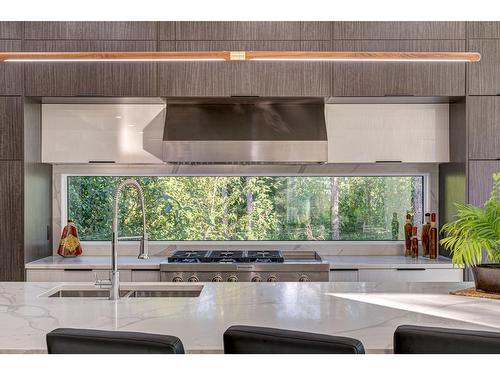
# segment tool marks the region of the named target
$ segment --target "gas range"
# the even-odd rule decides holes
[[[315,251],[289,251],[267,250],[199,250],[197,251],[176,251],[168,258],[168,262],[160,263],[161,280],[176,282],[262,282],[298,281],[302,282],[311,281],[329,281],[329,264],[323,261]]]

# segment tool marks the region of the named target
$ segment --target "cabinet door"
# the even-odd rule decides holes
[[[335,96],[403,96],[407,95],[424,96],[441,96],[464,95],[465,91],[465,63],[459,63],[399,63],[393,62],[381,63],[364,62],[366,63],[338,62],[333,65],[333,89]],[[445,41],[437,40],[334,40],[332,50],[369,51],[462,51],[466,48],[464,42],[459,40],[449,40]]]
[[[23,161],[0,161],[0,258],[2,259],[0,263],[0,281],[21,281],[25,278],[23,274],[24,264],[23,225]]]
[[[23,64],[0,62],[0,95],[21,95],[23,91]],[[22,51],[22,40],[0,40],[0,52],[12,51]]]
[[[333,22],[333,38],[336,39],[465,39],[465,22],[451,22],[419,21],[415,22],[397,21],[375,21],[371,22],[359,21],[345,21],[343,22]]]
[[[496,96],[472,96],[467,98],[467,113],[469,156],[470,159],[500,159],[500,97]]]
[[[492,188],[492,173],[500,173],[500,160],[492,160],[490,161],[469,161],[469,169],[468,176],[469,182],[468,189],[469,203],[480,207],[490,196]]]
[[[447,104],[326,104],[326,113],[328,140],[328,163],[373,163],[379,161],[418,162],[449,162],[449,110]],[[411,143],[412,147],[407,147]]]
[[[363,269],[359,270],[359,282],[459,282],[463,281],[463,269],[412,269],[402,268],[400,269]]]
[[[334,269],[336,270],[331,270],[329,276],[329,281],[332,282],[358,282],[358,270],[342,269]]]
[[[75,269],[56,270],[52,269],[26,269],[26,281],[33,282],[95,282],[97,278],[102,280],[109,279],[109,270]],[[131,270],[119,270],[120,277],[120,281],[127,282],[131,281]]]
[[[157,96],[156,73],[156,63],[38,63],[36,64],[27,64],[25,68],[25,93],[29,96]],[[151,41],[77,41],[25,41],[26,49],[32,51],[155,51],[157,42]]]
[[[50,40],[155,40],[157,36],[157,27],[156,22],[111,21],[86,21],[82,22],[68,21],[57,21],[53,22],[41,21],[25,22],[25,39]]]
[[[486,38],[500,38],[500,22],[496,21],[489,21],[487,22],[483,21],[478,22],[467,22],[467,31],[469,39]]]
[[[0,160],[5,159],[11,159],[23,160],[23,125],[22,102],[21,97],[0,97]]]
[[[132,282],[160,282],[160,271],[158,270],[132,270]]]
[[[481,53],[481,60],[478,62],[468,64],[468,95],[500,95],[500,39],[473,39],[469,41],[468,51],[477,52]]]

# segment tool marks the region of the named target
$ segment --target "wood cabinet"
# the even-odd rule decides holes
[[[0,268],[0,281],[23,281],[24,277],[24,257],[23,234],[23,161],[0,161]]]
[[[160,64],[158,68],[159,80],[159,94],[163,96],[311,96],[330,96],[332,91],[331,82],[331,64],[327,63],[287,62],[260,62],[234,61],[232,62],[201,62]],[[316,41],[182,41],[175,43],[175,49],[179,51],[240,50],[327,50],[330,42]],[[160,50],[169,50],[172,42],[160,42]]]
[[[469,203],[478,206],[482,206],[489,197],[492,189],[492,173],[500,173],[500,160],[484,160],[480,161],[469,161],[468,182],[468,197]]]
[[[157,96],[156,63],[133,63],[47,63],[27,64],[25,68],[25,95],[30,96]],[[86,41],[26,41],[26,50],[35,51],[155,51],[157,42],[152,41],[90,41]]]
[[[331,270],[329,274],[329,281],[332,282],[358,282],[359,273],[359,269],[334,269],[336,270]]]
[[[484,20],[480,22],[467,22],[467,33],[469,39],[494,38],[500,38],[500,22],[496,21],[485,22]]]
[[[500,159],[500,97],[496,96],[472,96],[467,98],[467,115],[469,159]]]
[[[336,39],[465,39],[465,22],[442,22],[428,21],[406,22],[400,21],[396,22],[378,21],[373,22],[355,21],[347,21],[343,22],[333,22],[333,38]]]
[[[0,95],[22,95],[23,91],[23,65],[21,64],[0,62]],[[9,51],[22,51],[22,40],[0,40],[0,52]]]
[[[82,22],[68,21],[56,21],[52,22],[42,21],[36,21],[34,22],[25,22],[25,39],[50,40],[78,39],[83,40],[155,40],[157,37],[157,29],[156,22],[113,21],[86,21]]]
[[[406,95],[423,96],[459,96],[465,94],[465,63],[445,63],[441,64],[423,63],[367,63],[340,62],[333,64],[333,88],[334,96],[402,96]],[[345,40],[337,40],[332,42],[333,50],[372,51],[382,50],[387,51],[462,51],[466,48],[464,41],[457,40]]]
[[[22,39],[23,37],[23,22],[17,21],[1,21],[0,24],[0,39]]]
[[[500,95],[500,39],[471,39],[468,43],[468,51],[477,52],[481,53],[481,60],[478,62],[468,64],[468,95]]]
[[[13,97],[0,97],[0,160],[23,160],[23,124],[22,101],[21,97],[11,96]]]

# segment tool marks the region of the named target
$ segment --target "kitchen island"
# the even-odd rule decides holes
[[[45,334],[53,329],[63,327],[137,331],[179,336],[188,353],[221,353],[223,349],[222,340],[223,332],[230,326],[236,324],[256,325],[354,337],[362,341],[368,353],[390,353],[392,349],[392,339],[395,328],[402,324],[410,324],[496,331],[500,332],[500,300],[482,299],[449,295],[449,291],[471,287],[472,283],[202,283],[184,284],[191,288],[197,284],[203,287],[198,297],[170,297],[122,298],[116,302],[104,298],[48,297],[51,292],[66,285],[61,283],[0,283],[0,353],[46,353]],[[90,283],[65,283],[72,288],[94,288]],[[150,283],[122,283],[122,288],[154,285]],[[162,287],[168,285],[179,287],[177,283],[161,283]]]

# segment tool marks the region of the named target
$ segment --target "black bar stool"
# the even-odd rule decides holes
[[[342,337],[273,328],[238,325],[228,327],[223,337],[225,354],[365,354],[363,344],[359,341],[352,338]]]
[[[439,327],[428,327],[409,325],[402,325],[397,328],[394,334],[394,354],[500,354],[500,333],[481,331],[443,328]]]
[[[58,328],[48,333],[46,337],[47,347],[49,354],[184,354],[184,348],[180,339],[174,336],[163,335],[135,332],[111,331],[84,329]]]

